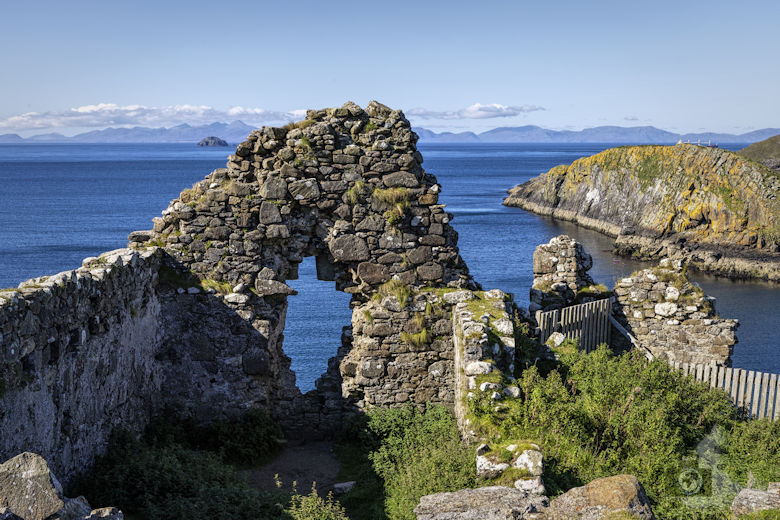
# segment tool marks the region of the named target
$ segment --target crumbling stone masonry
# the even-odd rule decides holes
[[[592,300],[601,290],[587,272],[592,268],[593,264],[591,255],[585,251],[582,245],[566,235],[561,235],[551,239],[547,244],[541,244],[535,249],[533,259],[533,269],[534,279],[530,294],[529,312],[532,316],[539,310],[548,311]]]
[[[615,313],[618,320],[656,357],[664,358],[672,362],[706,364],[731,365],[731,356],[736,339],[737,320],[720,318],[715,314],[714,299],[706,296],[701,288],[687,277],[679,260],[663,259],[658,267],[642,270],[620,280],[615,287]]]
[[[22,283],[18,289],[0,291],[0,459],[25,451],[39,452],[65,480],[101,451],[114,425],[142,429],[152,415],[164,409],[208,423],[256,407],[267,409],[291,435],[324,436],[338,430],[345,415],[374,406],[433,403],[453,406],[457,398],[452,324],[453,302],[443,296],[447,292],[478,289],[459,254],[450,216],[438,202],[439,184],[422,167],[422,157],[415,147],[417,138],[403,114],[372,101],[365,110],[350,102],[337,109],[309,111],[305,120],[282,128],[264,128],[253,132],[226,164],[171,202],[151,230],[131,233],[130,248],[87,259],[81,269]],[[301,395],[282,346],[288,296],[294,293],[285,281],[296,278],[298,265],[307,255],[316,257],[318,278],[335,282],[335,288],[351,294],[352,319],[315,390]]]

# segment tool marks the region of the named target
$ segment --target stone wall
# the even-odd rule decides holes
[[[532,315],[537,311],[548,311],[592,300],[600,291],[588,273],[593,264],[591,255],[585,251],[582,245],[566,235],[561,235],[551,239],[547,244],[541,244],[535,249],[533,259],[533,270],[534,278],[532,287],[530,291],[530,301],[529,310]]]
[[[438,351],[452,350],[446,340],[433,341],[429,351],[408,353],[399,339],[415,309],[385,307],[370,301],[391,285],[404,287],[413,293],[424,287],[476,287],[457,250],[457,233],[448,225],[452,217],[438,204],[439,184],[422,167],[422,157],[415,147],[417,138],[403,114],[373,101],[365,110],[350,102],[338,108],[307,112],[306,120],[280,128],[263,128],[252,133],[229,158],[228,164],[181,194],[154,223],[154,230],[133,233],[130,238],[134,248],[162,246],[171,257],[165,265],[174,280],[191,278],[191,284],[215,289],[211,296],[189,294],[185,283],[172,284],[177,290],[162,299],[163,305],[183,309],[166,328],[165,342],[175,373],[166,396],[181,410],[200,417],[215,417],[251,406],[266,406],[283,422],[312,431],[311,418],[324,426],[337,424],[343,410],[431,401],[453,403],[452,385],[428,365],[445,360]],[[282,346],[287,296],[293,292],[284,282],[297,278],[298,263],[306,256],[316,256],[318,279],[335,281],[336,289],[352,294],[353,330],[345,330],[342,347],[315,391],[304,396],[298,390]],[[376,312],[377,326],[367,326],[362,315]],[[193,387],[204,393],[196,404],[187,396]],[[448,368],[440,373],[452,374],[451,355]]]
[[[701,288],[687,277],[680,262],[667,259],[661,261],[659,267],[642,270],[618,282],[615,288],[616,301],[615,312],[617,319],[656,357],[666,358],[671,362],[730,365],[733,346],[737,341],[735,333],[739,321],[732,319],[721,319],[715,314],[714,298],[707,297]]]
[[[160,252],[152,249],[144,251],[120,250],[85,260],[82,268],[24,282],[17,289],[0,291],[0,461],[24,451],[34,451],[48,458],[59,475],[67,479],[76,468],[84,467],[105,444],[113,426],[119,424],[132,428],[142,427],[156,407],[162,381],[161,366],[154,360],[162,341],[160,322],[161,305],[156,292]]]
[[[475,392],[489,392],[494,400],[500,400],[506,391],[511,392],[510,387],[504,388],[501,382],[514,380],[515,368],[515,321],[517,317],[516,308],[509,295],[497,289],[489,291],[457,291],[444,294],[444,298],[453,305],[453,332],[456,381],[455,385],[456,399],[455,412],[462,434],[474,441],[474,435],[467,416],[468,400],[472,398]]]

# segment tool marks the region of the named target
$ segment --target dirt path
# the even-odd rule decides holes
[[[292,491],[293,482],[297,482],[297,491],[302,494],[308,494],[312,487],[312,483],[316,482],[317,491],[321,495],[325,495],[331,490],[340,469],[340,465],[333,452],[333,446],[331,442],[325,441],[317,441],[298,445],[285,447],[275,459],[266,465],[257,468],[246,470],[240,472],[251,486],[261,490],[276,490],[275,475],[277,475],[282,484],[282,490]]]

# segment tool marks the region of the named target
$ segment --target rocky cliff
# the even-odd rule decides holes
[[[616,245],[619,252],[649,259],[665,257],[685,258],[693,267],[733,277],[754,277],[780,281],[780,179],[776,172],[729,151],[687,144],[672,146],[629,146],[610,149],[593,156],[580,159],[569,165],[562,165],[510,190],[504,204],[578,223],[616,237]]]

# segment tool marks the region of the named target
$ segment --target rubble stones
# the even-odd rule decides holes
[[[767,491],[746,488],[741,490],[732,502],[731,509],[736,518],[753,513],[757,513],[761,511],[774,510],[780,511],[780,492],[770,487]]]
[[[546,497],[510,488],[499,486],[493,486],[474,489],[466,489],[455,492],[446,492],[423,496],[414,511],[418,520],[499,520],[533,518],[533,514],[543,511],[548,502]]]

